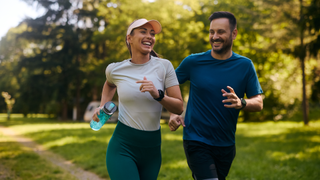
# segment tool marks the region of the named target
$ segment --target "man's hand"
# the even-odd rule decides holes
[[[182,117],[182,116],[174,114],[172,114],[171,113],[169,122],[168,124],[171,131],[176,131],[179,127],[181,124],[184,128],[185,126],[184,121]]]
[[[225,104],[223,105],[227,108],[230,108],[241,109],[242,107],[241,101],[239,97],[236,94],[233,88],[229,86],[226,87],[230,90],[230,93],[229,93],[223,89],[220,91],[224,94],[221,95],[228,98],[222,101],[224,103],[232,103],[228,105],[229,104]]]

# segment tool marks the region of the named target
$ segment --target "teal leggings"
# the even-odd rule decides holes
[[[156,180],[160,169],[161,163],[161,136],[160,129],[155,131],[144,131],[136,129],[129,127],[119,121],[112,136],[110,140],[107,148],[106,161],[107,169],[111,180]]]

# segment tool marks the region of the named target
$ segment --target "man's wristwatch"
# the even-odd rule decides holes
[[[157,101],[161,101],[164,97],[164,92],[160,89],[158,89],[159,94],[159,98],[153,98]]]
[[[241,100],[242,108],[241,106],[240,110],[246,107],[247,104],[245,99],[243,98],[239,99]]]

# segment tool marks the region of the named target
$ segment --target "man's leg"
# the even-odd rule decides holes
[[[192,172],[193,178],[196,180],[218,180],[218,176],[216,167],[215,162],[212,155],[210,146],[200,142],[194,141],[190,141],[184,140],[184,147],[187,160],[189,167]]]
[[[216,167],[219,180],[225,180],[228,174],[231,167],[231,165],[234,159],[236,154],[236,149],[234,144],[233,146],[225,147],[212,147],[212,151],[214,154]]]

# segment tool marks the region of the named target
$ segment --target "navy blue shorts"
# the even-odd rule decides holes
[[[186,156],[189,168],[192,172],[192,175],[195,180],[225,180],[226,176],[227,176],[236,153],[235,145],[226,147],[211,146],[201,142],[195,141],[184,140],[183,143]]]

